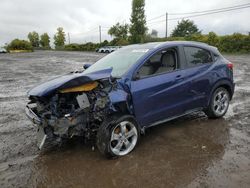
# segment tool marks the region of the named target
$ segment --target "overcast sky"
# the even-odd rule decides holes
[[[79,42],[83,43],[87,41],[91,41],[95,42],[99,40],[98,33],[98,26],[102,25],[102,39],[112,39],[106,34],[109,27],[117,22],[129,23],[131,11],[131,4],[132,0],[1,0],[0,5],[0,46],[11,41],[14,38],[26,39],[29,31],[36,31],[40,34],[47,32],[52,38],[58,26],[63,27],[66,33],[70,33],[71,38],[71,42]],[[210,0],[206,1],[196,0],[146,0],[145,14],[148,20],[163,14],[166,12],[173,13],[178,13],[198,11],[221,8],[248,3],[250,3],[250,0]],[[203,33],[207,33],[212,30],[221,35],[226,34],[231,34],[235,32],[239,32],[247,34],[250,30],[250,8],[193,18],[192,19]],[[164,22],[152,23],[148,22],[149,29],[155,29],[159,32],[159,36],[165,36],[165,26]],[[169,21],[169,34],[172,30],[176,25],[178,21]],[[153,21],[164,20],[164,17]],[[177,16],[169,16],[169,18],[173,18]]]

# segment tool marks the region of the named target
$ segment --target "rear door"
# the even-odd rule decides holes
[[[187,85],[185,79],[185,71],[181,67],[179,49],[177,46],[172,48],[164,49],[159,51],[152,56],[147,60],[144,63],[135,73],[136,74],[135,78],[131,83],[131,92],[134,106],[135,114],[138,120],[141,125],[146,126],[151,124],[157,121],[163,120],[170,117],[182,114],[184,110],[185,93],[187,92]]]
[[[211,87],[210,81],[213,77],[211,69],[212,69],[213,62],[213,58],[211,52],[207,50],[200,47],[194,46],[183,46],[183,50],[185,55],[187,68],[186,69],[186,79],[188,83],[187,94],[187,98],[188,100],[187,105],[185,111],[188,111],[194,109],[203,107],[206,105],[207,97]]]

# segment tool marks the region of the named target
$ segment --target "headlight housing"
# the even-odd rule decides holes
[[[94,89],[98,86],[98,82],[92,82],[78,86],[70,88],[66,88],[66,89],[59,90],[60,93],[66,93],[79,92],[90,91]]]

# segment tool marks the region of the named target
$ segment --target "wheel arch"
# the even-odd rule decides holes
[[[212,88],[211,92],[210,92],[208,100],[207,105],[208,106],[211,100],[212,96],[214,92],[217,88],[222,87],[226,89],[229,93],[230,97],[230,101],[232,99],[234,92],[234,87],[231,81],[227,79],[222,79],[224,80],[220,80],[216,82]]]

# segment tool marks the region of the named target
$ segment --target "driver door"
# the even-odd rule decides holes
[[[135,80],[131,82],[131,91],[135,114],[139,123],[144,126],[148,126],[156,122],[175,116],[177,116],[184,113],[184,106],[186,98],[185,94],[187,90],[187,84],[184,79],[185,75],[185,71],[180,69],[180,64],[179,60],[178,47],[159,51],[148,59],[144,63],[136,72]]]

